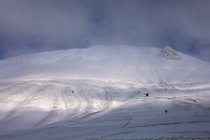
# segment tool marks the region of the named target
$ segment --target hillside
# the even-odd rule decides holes
[[[204,138],[210,137],[210,76],[209,72],[210,68],[210,64],[176,51],[168,47],[163,49],[142,47],[118,46],[96,46],[84,49],[76,49],[46,52],[21,56],[7,59],[0,61],[0,139],[8,140],[49,139],[108,139],[121,138],[125,139],[173,137],[178,137],[184,139],[183,137],[200,137]]]
[[[127,82],[144,83],[177,82],[184,82],[201,81],[207,78],[209,79],[209,71],[210,65],[187,55],[183,54],[179,52],[177,56],[181,59],[167,59],[164,55],[161,49],[144,47],[115,46],[95,46],[90,48],[82,49],[74,49],[58,51],[54,51],[35,54],[21,56],[0,61],[0,77],[2,80],[11,79],[55,79],[90,79],[94,80],[95,79],[105,81],[120,81]]]

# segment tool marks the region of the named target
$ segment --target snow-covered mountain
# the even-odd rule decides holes
[[[115,138],[134,138],[151,137],[174,136],[210,136],[210,105],[209,101],[210,97],[210,64],[176,51],[167,46],[163,49],[143,47],[119,46],[96,46],[88,48],[46,52],[21,56],[7,59],[0,61],[0,139],[51,139],[55,138],[62,139],[77,139],[100,138],[104,139]]]
[[[117,81],[141,83],[173,82],[179,81],[184,82],[201,81],[206,78],[210,78],[209,71],[209,64],[200,61],[187,55],[180,53],[177,54],[180,59],[169,59],[165,57],[167,52],[163,53],[161,49],[154,48],[121,46],[97,46],[84,49],[72,49],[68,50],[47,52],[22,56],[8,59],[1,61],[0,64],[1,69],[0,72],[0,78],[4,80],[5,79],[59,79],[87,79],[107,81]],[[170,51],[167,53],[170,54]],[[167,50],[167,48],[163,50]]]

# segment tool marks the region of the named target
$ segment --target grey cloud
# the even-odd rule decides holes
[[[210,24],[209,8],[210,4],[210,0],[178,0],[174,1],[166,0],[120,0],[116,1],[110,0],[53,0],[17,0],[2,0],[0,3],[0,46],[1,56],[5,57],[17,55],[30,52],[35,52],[58,49],[64,49],[76,47],[86,47],[97,44],[104,44],[108,45],[119,44],[128,44],[138,46],[153,46],[162,47],[165,45],[170,45],[176,49],[206,60],[210,61],[210,39],[210,28],[207,28]]]

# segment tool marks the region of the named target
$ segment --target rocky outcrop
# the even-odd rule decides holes
[[[168,46],[165,46],[162,51],[164,57],[168,59],[177,60],[175,59],[180,59],[180,58],[178,54],[175,50]]]

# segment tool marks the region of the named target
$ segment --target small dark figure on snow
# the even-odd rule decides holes
[[[145,96],[148,97],[149,95],[150,94],[146,93]]]
[[[74,93],[73,89],[72,92],[73,93]]]
[[[168,112],[168,110],[165,110],[165,114],[169,113]]]
[[[195,102],[196,102],[196,100],[192,100]]]

